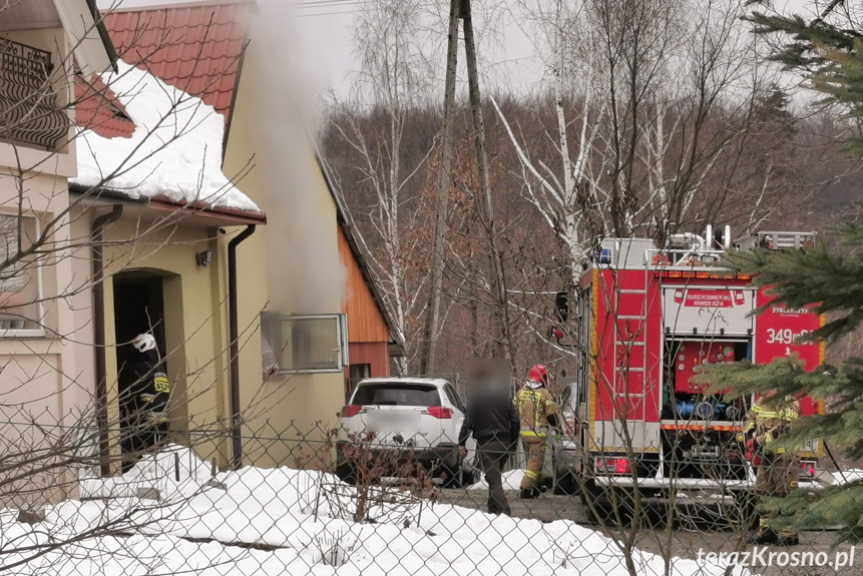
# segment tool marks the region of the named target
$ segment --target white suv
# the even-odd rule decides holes
[[[355,465],[346,454],[346,448],[363,438],[374,438],[368,443],[373,451],[396,451],[400,454],[410,455],[415,462],[434,472],[440,472],[448,483],[455,485],[471,481],[473,470],[470,457],[462,459],[458,447],[458,436],[465,417],[465,408],[452,383],[442,379],[420,378],[372,378],[362,380],[352,394],[350,402],[341,411],[337,442],[337,475],[344,481],[351,482],[355,474]],[[467,448],[473,453],[473,440]]]

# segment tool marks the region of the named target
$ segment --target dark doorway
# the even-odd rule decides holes
[[[117,274],[114,278],[114,309],[115,329],[118,357],[118,369],[122,364],[120,355],[124,349],[129,348],[128,343],[137,335],[147,332],[152,333],[157,342],[161,357],[165,356],[164,341],[165,343],[163,295],[162,277],[147,273],[137,272]]]
[[[163,278],[151,273],[138,271],[117,274],[113,281],[116,352],[121,418],[120,425],[121,447],[125,455],[139,453],[141,447],[136,445],[135,431],[130,429],[131,420],[127,417],[131,402],[129,389],[135,380],[129,367],[134,363],[139,352],[128,343],[138,335],[149,332],[155,337],[160,358],[165,358],[165,339],[163,293]],[[131,467],[133,461],[126,462],[124,457],[124,471]]]

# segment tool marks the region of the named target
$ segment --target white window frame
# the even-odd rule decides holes
[[[36,297],[36,307],[40,325],[44,322],[45,313],[44,300],[44,291],[42,265],[38,260],[32,263],[35,267]],[[46,333],[43,325],[41,325],[37,328],[18,328],[0,329],[0,338],[44,338]],[[41,235],[42,222],[37,214],[24,214],[5,212],[0,212],[0,218],[4,217],[23,218],[31,219],[34,223],[34,242]]]
[[[301,320],[335,320],[336,328],[336,334],[339,351],[336,356],[337,360],[335,367],[327,368],[286,369],[279,366],[277,373],[281,375],[325,373],[343,373],[345,368],[349,366],[349,350],[347,320],[347,315],[342,313],[326,314],[304,314],[282,315],[264,313],[261,318],[262,326],[267,322],[277,321],[281,322]],[[276,345],[273,349],[277,363],[281,358]]]

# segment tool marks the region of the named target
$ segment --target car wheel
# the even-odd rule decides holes
[[[443,487],[451,489],[454,488],[461,488],[464,484],[465,472],[460,464],[453,468],[447,466],[443,466],[441,475],[443,480]]]
[[[473,484],[477,481],[475,471],[471,469],[462,468],[462,482],[464,486],[469,486]]]
[[[352,486],[356,484],[356,469],[354,465],[349,463],[342,463],[337,465],[336,470],[336,476],[343,482]]]

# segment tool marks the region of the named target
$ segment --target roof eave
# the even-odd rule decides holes
[[[138,207],[145,210],[153,217],[162,217],[177,216],[178,223],[198,227],[204,227],[254,225],[266,225],[268,220],[264,212],[252,212],[236,209],[219,207],[213,208],[200,203],[192,204],[181,204],[162,198],[131,198],[124,193],[106,188],[94,188],[70,182],[69,193],[83,199],[86,204],[121,204]]]
[[[104,72],[110,69],[116,70],[116,62],[117,56],[96,6],[95,0],[53,0],[56,10],[72,48],[79,69],[87,76]]]
[[[96,27],[105,50],[111,63],[111,68],[114,73],[118,73],[117,62],[119,58],[108,31],[105,25],[103,17],[97,6],[97,0],[86,0],[96,22]]]

